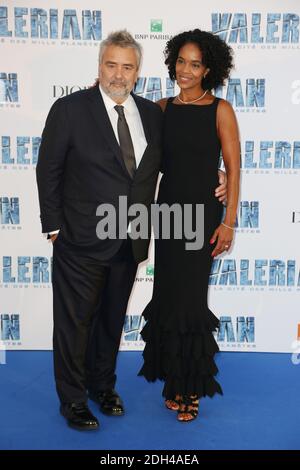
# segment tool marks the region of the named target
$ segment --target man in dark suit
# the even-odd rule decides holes
[[[53,344],[56,387],[61,404],[60,410],[70,426],[83,430],[97,429],[100,425],[87,406],[88,396],[100,404],[100,409],[106,414],[120,416],[124,414],[124,407],[121,399],[114,389],[116,378],[115,371],[117,354],[128,301],[135,277],[137,265],[147,258],[150,235],[145,239],[98,238],[96,229],[99,218],[96,214],[97,206],[110,203],[119,219],[119,196],[126,196],[129,205],[139,203],[149,208],[153,202],[161,158],[161,133],[162,113],[158,105],[131,93],[137,79],[141,56],[141,48],[127,31],[111,33],[101,44],[99,58],[99,84],[87,90],[80,91],[56,101],[50,110],[43,133],[37,168],[37,177],[41,214],[42,230],[51,237],[53,244],[53,300],[54,322]],[[124,231],[124,226],[116,228]]]

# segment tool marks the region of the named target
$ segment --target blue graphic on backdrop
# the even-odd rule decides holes
[[[162,79],[159,77],[139,77],[134,88],[134,92],[138,95],[153,101],[157,101],[163,97],[170,97],[174,96],[174,83],[175,82],[166,77],[165,85],[165,89],[163,92],[162,83]]]
[[[22,284],[38,286],[46,285],[51,282],[52,266],[52,258],[50,258],[39,256],[19,256],[15,258],[11,256],[2,256],[2,284],[14,285],[18,284]]]
[[[58,9],[50,9],[17,7],[9,9],[6,7],[0,7],[0,37],[9,38],[16,37],[14,38],[51,39],[93,41],[100,41],[102,38],[102,15],[100,10],[86,10],[64,9],[61,17]],[[9,15],[13,15],[14,30],[9,30]]]
[[[244,200],[239,202],[239,207],[235,225],[236,228],[245,229],[259,229],[260,209],[260,205],[259,201],[246,201]],[[224,206],[224,217],[225,215],[226,209]]]
[[[260,201],[248,201],[242,200],[244,201],[240,201],[235,224],[236,229],[241,229],[244,233],[246,228],[247,234],[249,231],[254,232],[254,230],[257,234],[259,232],[260,208]],[[226,212],[226,208],[224,205],[223,216],[224,220]]]
[[[10,73],[0,72],[0,103],[15,103],[19,102],[18,85],[18,77],[17,73]]]
[[[217,336],[217,341],[221,342],[240,343],[246,342],[249,343],[255,343],[255,317],[236,316],[236,322],[234,322],[231,316],[220,316],[220,325]]]
[[[36,165],[38,158],[38,154],[41,141],[41,137],[21,136],[17,136],[15,139],[10,136],[1,136],[1,159],[0,164],[6,166],[11,167],[15,165]]]
[[[0,317],[0,337],[2,341],[7,341],[11,340],[16,341],[20,340],[20,323],[19,314],[11,314],[13,315],[5,314],[1,314]]]
[[[287,43],[295,44],[299,43],[299,15],[292,13],[267,13],[266,18],[266,26],[262,21],[262,13],[256,13],[248,14],[246,13],[212,13],[211,17],[212,23],[212,32],[220,36],[220,38],[232,44],[289,44]]]
[[[289,142],[287,141],[264,141],[260,141],[257,145],[258,148],[255,149],[255,141],[245,141],[245,150],[244,157],[242,161],[245,169],[261,168],[262,169],[300,169],[300,141]]]
[[[20,223],[20,209],[19,198],[17,197],[0,197],[0,224],[3,225],[19,225]]]
[[[278,141],[264,140],[259,141],[247,140],[241,145],[241,168],[248,172],[254,170],[263,170],[263,172],[267,173],[271,170],[275,170],[277,172],[280,170],[300,170],[300,141],[292,141],[282,140]],[[220,162],[220,167],[224,169],[224,163],[221,157]]]
[[[145,323],[145,319],[140,315],[126,315],[125,319],[124,328],[124,341],[142,341],[142,336],[141,338],[140,332],[142,329]]]
[[[239,215],[236,227],[243,228],[258,228],[259,226],[259,201],[241,201],[240,204]]]
[[[296,265],[296,260],[264,259],[257,259],[253,260],[247,259],[240,259],[239,263],[236,259],[230,259],[225,258],[221,259],[214,259],[212,266],[209,282],[210,285],[251,287],[249,286],[266,287],[300,287],[300,272]]]
[[[242,87],[242,81],[238,78],[229,78],[226,86],[219,87],[215,90],[215,94],[217,97],[226,99],[228,101],[238,110],[238,108],[265,108],[265,84],[266,80],[262,78],[258,79],[250,78],[246,79]]]

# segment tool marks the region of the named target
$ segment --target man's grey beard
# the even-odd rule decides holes
[[[106,94],[111,98],[124,98],[126,99],[129,95],[131,90],[129,90],[126,86],[122,89],[119,91],[113,91],[110,87],[104,86],[106,85],[101,84],[101,86]]]

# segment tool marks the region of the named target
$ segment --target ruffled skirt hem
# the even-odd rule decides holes
[[[168,322],[153,306],[152,300],[146,308],[143,315],[147,321],[141,333],[143,339],[145,343],[145,348],[143,353],[144,363],[138,375],[145,377],[147,381],[152,382],[158,379],[164,381],[163,396],[167,399],[173,399],[177,394],[190,396],[195,394],[199,398],[207,396],[212,397],[217,393],[223,395],[221,386],[214,378],[218,371],[214,358],[215,353],[220,351],[212,333],[219,327],[219,321],[207,307],[202,315],[187,315],[181,324],[172,314],[172,321]],[[190,317],[198,320],[196,321],[187,320]]]

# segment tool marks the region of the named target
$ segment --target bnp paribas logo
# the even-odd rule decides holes
[[[150,22],[150,31],[153,32],[162,32],[163,30],[163,23],[162,19],[151,19]]]
[[[149,276],[154,276],[154,265],[147,265],[146,268],[146,275]]]

